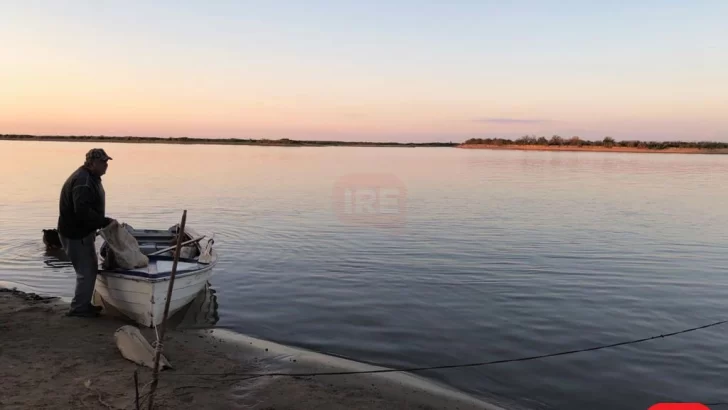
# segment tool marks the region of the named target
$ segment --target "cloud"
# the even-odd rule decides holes
[[[553,122],[552,120],[536,119],[527,119],[505,118],[477,118],[472,121],[484,123],[499,124],[541,124]]]

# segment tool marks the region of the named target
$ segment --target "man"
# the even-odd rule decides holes
[[[107,155],[103,149],[95,148],[87,152],[85,163],[70,175],[64,184],[60,195],[59,206],[58,233],[64,250],[71,261],[76,273],[75,294],[67,316],[93,317],[98,316],[101,308],[91,304],[98,268],[98,261],[95,245],[96,231],[108,225],[114,220],[105,216],[105,193],[101,181],[101,176],[105,174],[108,167],[108,160],[113,159]]]

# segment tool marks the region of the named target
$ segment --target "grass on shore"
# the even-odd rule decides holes
[[[702,149],[728,149],[728,143],[705,141],[692,142],[684,141],[651,141],[629,140],[618,141],[610,137],[606,137],[600,141],[583,140],[578,137],[574,137],[566,139],[556,135],[547,140],[545,137],[525,136],[515,140],[496,138],[487,138],[485,139],[475,138],[467,140],[463,145],[481,145],[504,146],[514,145],[521,146],[542,146],[557,147],[561,146],[572,147],[601,147],[606,148],[619,147],[652,150],[663,150],[673,148]]]

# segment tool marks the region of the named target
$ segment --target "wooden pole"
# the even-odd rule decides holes
[[[164,312],[160,328],[159,337],[155,350],[155,356],[153,372],[153,378],[151,386],[148,406],[148,410],[152,410],[154,394],[157,388],[159,371],[159,363],[161,355],[162,347],[166,329],[166,322],[168,314],[175,277],[178,262],[182,245],[187,212],[185,209],[183,212],[181,223],[178,231],[177,246],[175,250],[173,264],[165,304]]]
[[[139,399],[138,378],[138,370],[135,370],[134,373],[135,393],[135,399],[136,407],[135,405],[136,410],[141,410],[140,407]]]

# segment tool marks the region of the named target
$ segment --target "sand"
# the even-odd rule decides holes
[[[155,408],[164,409],[492,409],[499,408],[454,390],[405,373],[389,373],[381,375],[322,376],[314,377],[264,377],[247,380],[237,374],[245,372],[292,372],[360,370],[371,366],[263,341],[224,330],[170,329],[163,351],[174,368],[161,373],[159,387],[155,396]],[[90,319],[65,317],[68,305],[60,300],[14,291],[0,290],[0,409],[134,409],[135,393],[133,374],[138,369],[140,390],[151,380],[151,370],[123,359],[114,342],[113,333],[118,327],[130,323],[118,317],[105,316]],[[153,330],[141,329],[149,341],[154,340]],[[144,388],[142,398],[149,389]]]
[[[710,149],[688,148],[669,148],[661,150],[644,148],[614,147],[586,146],[582,147],[570,146],[553,146],[531,145],[501,145],[479,144],[462,144],[457,148],[470,149],[512,150],[539,151],[557,151],[580,152],[601,152],[624,153],[660,153],[664,154],[668,153],[677,154],[728,154],[728,149]]]

